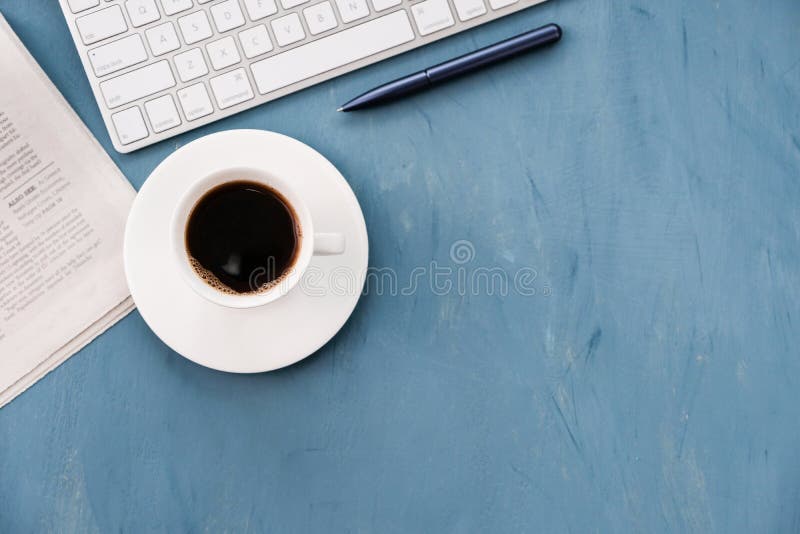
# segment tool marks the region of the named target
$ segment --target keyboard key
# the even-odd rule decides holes
[[[173,99],[171,95],[168,94],[145,103],[144,107],[150,121],[150,125],[156,134],[177,126],[181,124],[180,117]]]
[[[330,2],[325,0],[325,2],[309,7],[303,10],[303,14],[308,26],[309,30],[312,35],[316,35],[333,28],[337,26],[337,20]]]
[[[229,36],[206,45],[208,55],[214,70],[220,70],[237,63],[241,61],[241,59],[233,37]]]
[[[244,25],[245,21],[237,0],[227,0],[211,7],[210,9],[217,31],[221,33],[240,26]]]
[[[192,0],[160,0],[165,13],[168,16],[193,8]]]
[[[127,31],[128,28],[120,6],[116,5],[111,7],[97,11],[82,17],[77,18],[75,22],[84,44],[88,45]]]
[[[186,52],[174,56],[173,58],[179,77],[182,82],[187,82],[202,76],[206,75],[209,71],[201,50],[197,47]]]
[[[178,91],[178,95],[181,106],[188,121],[191,121],[213,113],[213,108],[206,89],[202,82],[185,88]]]
[[[412,6],[411,10],[420,35],[424,36],[454,25],[455,22],[447,2],[447,0],[426,0]]]
[[[343,22],[347,23],[369,16],[369,9],[365,0],[336,0],[337,5]]]
[[[305,34],[298,13],[292,13],[288,15],[271,21],[271,25],[276,39],[279,46],[285,46],[299,41],[305,38]]]
[[[518,2],[520,0],[490,0],[490,6],[495,10],[512,5]]]
[[[248,100],[254,98],[254,94],[246,73],[244,68],[240,68],[224,74],[210,79],[211,88],[219,108],[224,109]]]
[[[466,21],[486,13],[486,7],[483,0],[453,0],[458,16],[461,21]]]
[[[73,13],[78,13],[97,6],[100,4],[100,0],[68,0],[68,4],[70,9]]]
[[[401,10],[370,21],[259,61],[252,64],[251,68],[259,93],[265,94],[316,75],[361,59],[413,40],[415,35],[405,10]]]
[[[245,56],[249,59],[268,52],[272,50],[273,46],[268,34],[266,26],[262,24],[241,32],[239,37]]]
[[[147,137],[149,134],[140,110],[136,106],[114,114],[111,117],[121,144],[129,144]]]
[[[178,23],[185,42],[188,44],[193,44],[209,37],[213,34],[207,17],[204,11],[199,11],[185,16],[178,19]]]
[[[138,63],[145,61],[148,57],[141,38],[137,33],[124,38],[96,48],[88,52],[89,58],[95,73],[98,77],[112,73]]]
[[[275,0],[244,0],[245,7],[251,20],[256,21],[278,12]]]
[[[155,0],[127,0],[125,3],[131,22],[134,27],[139,27],[160,19],[160,14],[156,5]]]
[[[371,0],[375,11],[381,11],[397,6],[401,4],[402,0]]]
[[[290,9],[298,6],[308,2],[310,0],[281,0],[281,3],[285,10],[286,9]]]
[[[171,22],[167,22],[144,31],[151,50],[154,56],[158,56],[177,49],[181,46],[174,26]]]
[[[176,83],[171,70],[167,61],[163,60],[100,83],[100,88],[108,108],[114,108],[174,86]]]

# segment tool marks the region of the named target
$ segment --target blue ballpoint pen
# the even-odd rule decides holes
[[[416,73],[408,75],[375,88],[349,101],[336,111],[347,112],[389,102],[410,94],[503,60],[515,55],[558,41],[563,33],[557,24],[549,24],[469,53]]]

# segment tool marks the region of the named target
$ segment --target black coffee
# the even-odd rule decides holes
[[[220,185],[207,192],[197,203],[190,214],[186,229],[185,241],[190,260],[197,274],[213,287],[223,292],[239,294],[260,292],[270,288],[282,278],[292,266],[296,258],[301,230],[290,205],[280,193],[259,183],[247,181],[236,181]]]

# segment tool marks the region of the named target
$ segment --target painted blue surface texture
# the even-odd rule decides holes
[[[163,157],[198,136],[230,128],[266,128],[294,136],[318,149],[343,171],[362,204],[370,234],[370,266],[388,271],[398,286],[375,284],[340,334],[312,358],[270,375],[236,376],[209,371],[175,355],[154,336],[135,312],[0,412],[0,532],[70,531],[81,532],[628,532],[797,532],[800,528],[800,85],[800,3],[691,0],[557,0],[129,155],[114,153],[55,0],[0,0],[0,10],[137,189]],[[372,86],[550,21],[564,26],[560,44],[388,107],[351,115],[334,112],[338,105]],[[450,268],[437,283],[414,273]]]

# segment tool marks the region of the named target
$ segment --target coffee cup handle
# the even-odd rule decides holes
[[[313,254],[322,256],[331,255],[338,255],[344,253],[345,249],[345,238],[343,234],[335,233],[314,233],[314,250]]]

